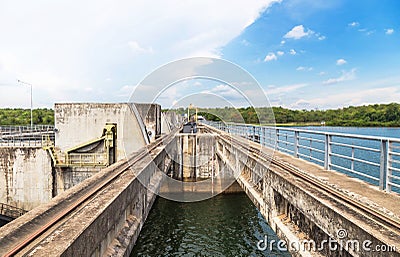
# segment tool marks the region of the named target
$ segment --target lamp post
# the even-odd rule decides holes
[[[30,113],[31,129],[33,129],[33,97],[32,92],[33,94],[33,88],[32,84],[22,81],[18,79],[17,81],[22,84],[30,86]]]

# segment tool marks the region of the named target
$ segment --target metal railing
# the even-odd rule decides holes
[[[5,135],[19,134],[24,133],[43,132],[55,131],[53,130],[55,129],[54,125],[35,125],[31,127],[32,126],[13,126],[9,125],[11,126],[0,126],[0,137],[4,136]]]
[[[383,137],[341,133],[328,132],[309,130],[294,128],[284,128],[265,126],[258,126],[242,124],[214,122],[207,121],[205,123],[224,131],[250,139],[263,145],[292,155],[297,158],[305,159],[322,166],[328,170],[335,170],[360,179],[377,186],[382,190],[392,191],[400,193],[400,138]]]
[[[107,154],[105,153],[72,153],[65,155],[64,159],[66,160],[61,164],[69,165],[68,166],[74,165],[72,166],[106,166],[107,164]]]
[[[3,203],[0,203],[0,214],[4,216],[11,217],[9,218],[14,218],[14,219],[19,217],[26,213],[27,211],[20,208]]]
[[[0,146],[16,146],[27,147],[25,146],[32,147],[42,147],[44,142],[42,137],[46,136],[50,140],[54,142],[55,128],[51,125],[36,125],[32,127],[28,126],[0,126]]]

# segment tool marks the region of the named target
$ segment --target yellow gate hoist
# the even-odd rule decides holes
[[[100,166],[106,167],[116,162],[117,158],[116,144],[117,134],[117,124],[113,123],[106,123],[102,133],[101,137],[89,141],[66,150],[66,153],[57,152],[53,143],[49,138],[42,139],[43,143],[43,149],[48,151],[53,161],[55,166],[62,167],[67,167]]]

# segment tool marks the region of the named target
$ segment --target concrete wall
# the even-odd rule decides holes
[[[319,248],[325,242],[337,240],[331,244],[332,248],[326,246],[316,252],[305,249],[291,252],[293,256],[394,256],[400,256],[399,248],[400,235],[385,227],[379,222],[358,211],[347,204],[341,199],[327,193],[323,190],[299,178],[292,175],[284,169],[271,166],[256,155],[249,154],[244,147],[239,147],[233,143],[220,139],[217,143],[217,153],[223,163],[232,170],[240,172],[237,181],[280,238],[286,241],[290,245],[301,245],[302,240],[313,240]],[[379,253],[362,249],[357,249],[345,244],[342,249],[337,242],[367,242],[371,242],[371,249],[378,245],[388,245],[396,247],[396,251]],[[288,160],[293,157],[280,153],[275,153],[275,158]],[[296,163],[302,163],[303,169],[314,165],[302,160],[294,159]],[[338,237],[337,231],[345,229],[347,234],[345,239]]]
[[[212,175],[216,176],[218,165],[216,155],[216,143],[215,136],[211,134],[203,134],[199,133],[195,134],[181,133],[178,136],[177,145],[176,145],[178,153],[180,157],[178,161],[181,167],[177,166],[178,170],[175,170],[175,178],[180,180],[191,181],[209,179]]]
[[[183,119],[184,118],[178,115],[174,112],[173,111],[169,111],[167,112],[163,112],[161,115],[161,132],[162,134],[166,134],[170,133],[173,128],[176,127],[182,123]]]
[[[161,133],[161,106],[157,104],[137,103],[135,103],[135,107],[136,107],[146,127],[146,128],[150,141],[154,141]]]
[[[148,143],[148,139],[144,124],[136,108],[133,104],[123,103],[110,104],[104,103],[55,103],[55,126],[57,130],[55,137],[56,141],[56,147],[63,152],[70,148],[101,136],[104,127],[106,123],[117,123],[117,160],[121,160],[131,153],[137,150]]]
[[[47,202],[52,198],[52,187],[53,183],[51,159],[46,151],[38,147],[0,147],[0,202],[9,204],[10,205],[27,210],[31,210],[35,207]]]
[[[54,194],[57,195],[64,191],[73,187],[79,184],[85,180],[99,172],[101,169],[101,167],[57,167],[53,169],[55,169],[55,173]]]
[[[109,184],[106,189],[100,191],[84,204],[84,208],[78,208],[74,214],[69,216],[68,220],[63,222],[42,241],[33,247],[34,256],[129,256],[130,253],[156,197],[163,174],[171,161],[165,151],[171,145],[164,141],[165,145],[154,149],[153,156],[147,155],[134,163],[130,169],[124,172]],[[118,168],[125,165],[124,161],[120,161],[106,168],[74,187],[53,198],[50,202],[9,223],[0,229],[0,255],[8,251],[36,228],[38,224],[43,224],[54,218],[54,216],[91,190],[101,184],[116,172]],[[137,154],[147,153],[147,148],[142,148]]]

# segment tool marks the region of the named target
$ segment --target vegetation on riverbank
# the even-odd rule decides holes
[[[380,104],[360,106],[352,106],[338,109],[328,110],[292,110],[280,107],[271,107],[275,116],[271,115],[271,108],[254,108],[252,107],[236,109],[227,107],[223,108],[200,108],[198,114],[204,116],[207,120],[211,120],[215,121],[222,120],[226,122],[243,122],[255,124],[262,123],[273,124],[273,116],[277,125],[292,126],[316,126],[325,124],[327,126],[387,126],[400,127],[400,104],[394,103],[389,104]],[[30,109],[8,109],[0,109],[0,125],[30,125]],[[33,109],[33,124],[54,124],[54,112],[51,108]],[[187,113],[187,109],[181,108],[175,111],[182,114]],[[190,113],[193,114],[193,109]]]
[[[5,109],[0,109],[0,125],[30,125],[30,119],[31,115],[30,113],[30,109],[23,109],[17,108],[15,109],[7,108]],[[40,109],[34,109],[32,115],[33,113],[33,124],[39,125],[43,125],[54,124],[54,111],[51,109],[44,108]]]
[[[352,106],[338,109],[328,110],[292,110],[280,107],[272,107],[275,118],[276,124],[294,126],[322,125],[331,126],[355,126],[359,127],[368,126],[391,126],[396,127],[400,126],[400,104],[394,103],[389,104],[380,104],[360,106]],[[233,108],[221,108],[203,109],[199,110],[199,114],[204,116],[207,120],[218,120],[222,119],[229,122],[259,123],[259,120],[263,123],[271,123],[270,109],[266,108],[255,108],[250,107],[246,108],[241,108],[237,110]],[[258,120],[257,113],[260,118]]]

